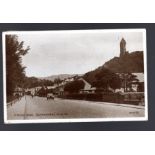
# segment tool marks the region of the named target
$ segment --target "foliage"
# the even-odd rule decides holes
[[[123,86],[125,91],[127,91],[127,88],[131,89],[131,82],[133,81],[137,81],[136,76],[131,73],[133,73],[144,72],[143,53],[143,51],[137,51],[129,53],[128,53],[121,57],[115,57],[108,61],[102,66],[101,66],[94,70],[86,73],[87,74],[84,74],[83,78],[94,86],[98,88],[102,88],[107,89],[108,87],[109,86],[114,89],[120,88],[120,86],[121,82]],[[119,77],[119,74],[121,74],[121,77]],[[143,88],[139,88],[142,89],[143,91]]]
[[[121,57],[115,57],[104,64],[107,68],[112,69],[110,70],[116,73],[129,73],[144,72],[144,68],[143,55],[143,51],[134,51],[136,52],[128,53],[125,55]]]
[[[25,80],[24,87],[27,88],[31,88],[39,86],[53,86],[54,82],[53,84],[53,81],[42,79],[42,80],[35,77],[26,77]]]
[[[59,85],[62,81],[60,78],[55,78],[54,81],[55,84]]]
[[[23,85],[24,80],[25,76],[25,68],[22,64],[22,56],[26,55],[30,49],[30,47],[29,46],[25,48],[24,47],[24,42],[22,41],[18,41],[18,36],[14,35],[6,35],[5,45],[6,51],[6,75],[7,95],[12,95],[13,92],[16,86],[18,86],[22,87]]]
[[[81,80],[77,80],[70,82],[66,84],[64,90],[70,92],[71,93],[75,93],[79,92],[79,90],[84,88],[84,82]]]
[[[121,57],[115,57],[108,61],[104,64],[96,69],[92,71],[88,72],[83,76],[85,80],[92,84],[96,79],[96,74],[97,74],[104,68],[106,68],[110,70],[111,72],[116,73],[137,73],[144,72],[143,55],[143,51],[134,51],[136,52],[132,52],[125,55]]]
[[[107,68],[103,68],[99,73],[97,73],[95,77],[96,77],[96,79],[93,83],[93,86],[99,88],[105,88],[103,89],[108,90],[109,87],[113,88],[114,90],[121,87],[121,81],[120,77],[116,74],[112,72],[108,69]]]
[[[40,97],[44,97],[48,95],[47,94],[48,90],[46,88],[42,87],[37,93]]]
[[[84,94],[75,93],[71,94],[68,94],[64,96],[64,98],[71,99],[81,100],[96,101],[108,102],[117,103],[123,103],[123,101],[124,97],[121,95],[117,93],[96,93],[90,94],[92,93]]]
[[[138,82],[139,80],[138,81],[137,76],[131,73],[121,73],[121,77],[124,89],[125,92],[127,92],[129,88],[129,91],[133,91],[132,90],[131,86],[132,82]]]

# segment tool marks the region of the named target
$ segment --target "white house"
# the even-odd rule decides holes
[[[138,80],[138,83],[137,81],[133,81],[131,85],[133,91],[137,92],[138,91],[138,87],[141,82],[144,86],[144,73],[133,73],[131,74],[135,75]]]
[[[91,86],[92,85],[85,80],[86,79],[80,78],[78,79],[84,82],[84,88],[80,90],[80,93],[95,93],[96,88]]]

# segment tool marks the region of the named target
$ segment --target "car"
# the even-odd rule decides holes
[[[47,101],[49,99],[53,99],[54,101],[54,97],[53,93],[48,93],[47,96]]]

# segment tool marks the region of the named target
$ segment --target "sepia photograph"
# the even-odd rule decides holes
[[[77,122],[132,121],[148,121],[147,83],[146,40],[146,29],[95,29],[93,30],[64,30],[42,31],[11,31],[3,32],[3,56],[4,112],[4,123],[42,123],[65,122]]]

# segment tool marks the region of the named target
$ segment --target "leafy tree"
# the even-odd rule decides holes
[[[33,88],[39,86],[53,86],[54,82],[53,84],[53,81],[44,79],[39,79],[35,77],[27,77],[25,78],[24,87],[27,88]]]
[[[110,80],[109,81],[109,86],[115,90],[121,88],[121,80],[119,76],[120,75],[118,75],[114,73],[112,73],[112,76]]]
[[[81,80],[77,80],[70,82],[65,85],[64,90],[69,92],[72,93],[78,93],[80,89],[83,89],[84,87],[84,82]]]
[[[6,55],[6,79],[7,91],[7,95],[12,95],[14,90],[16,86],[18,86],[22,87],[24,81],[25,75],[25,68],[22,64],[22,56],[26,55],[30,49],[30,47],[29,46],[25,48],[24,47],[24,43],[23,41],[19,42],[18,40],[18,36],[14,35],[6,35],[5,41]]]
[[[109,87],[113,88],[114,90],[121,87],[121,80],[119,76],[120,75],[116,75],[118,74],[112,72],[108,69],[104,67],[105,68],[101,68],[103,69],[95,75],[96,79],[93,83],[93,87],[94,86],[98,88],[103,88],[107,91]]]
[[[54,82],[49,80],[42,80],[43,85],[46,86],[53,86]]]
[[[129,88],[130,91],[132,91],[131,84],[133,82],[138,82],[139,80],[138,81],[137,76],[131,73],[121,73],[121,77],[124,89],[124,92],[127,92]]]
[[[37,93],[39,96],[43,96],[42,97],[47,95],[48,90],[44,87],[42,87]]]
[[[58,85],[63,81],[58,77],[59,78],[55,78],[54,81],[54,83]]]

